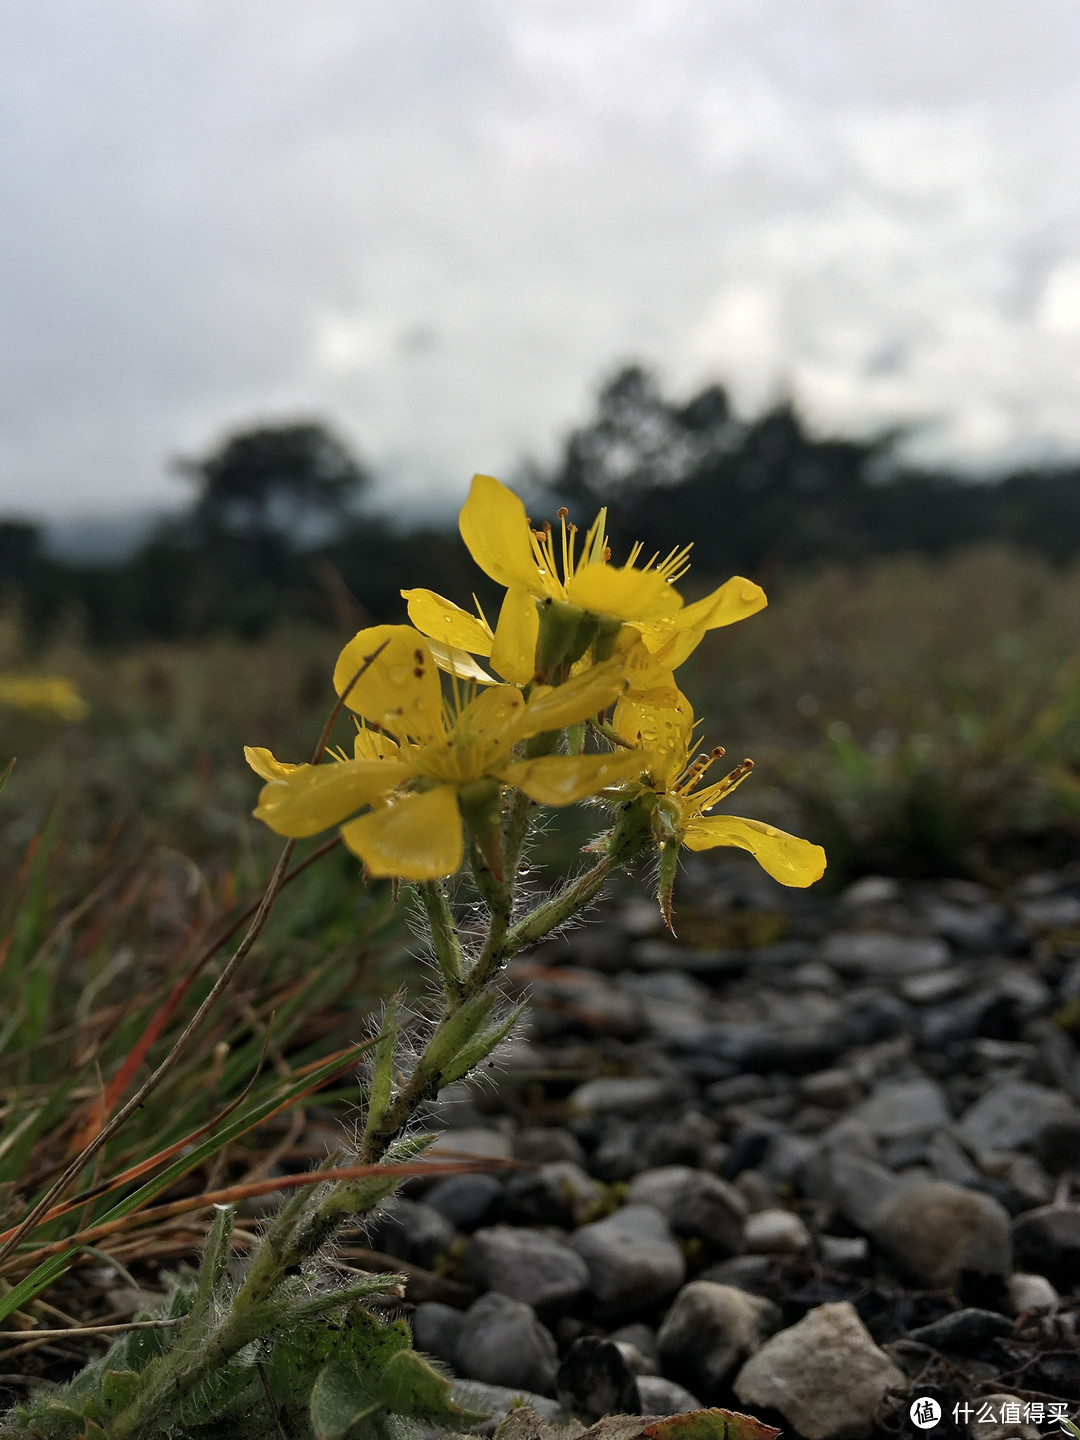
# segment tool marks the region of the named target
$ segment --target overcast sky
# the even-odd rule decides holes
[[[231,425],[316,412],[336,422],[404,506],[456,501],[476,468],[506,474],[523,454],[543,455],[588,410],[600,378],[627,357],[650,361],[676,393],[717,377],[747,412],[790,390],[819,429],[863,431],[888,421],[921,420],[923,451],[977,467],[1048,454],[1080,454],[1080,4],[1069,0],[306,0],[6,0],[0,10],[0,509],[59,514],[169,502],[182,492],[165,471],[169,454],[204,452]]]

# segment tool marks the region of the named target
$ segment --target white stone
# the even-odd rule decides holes
[[[744,1234],[745,1247],[749,1252],[759,1254],[794,1254],[806,1248],[811,1242],[810,1234],[800,1217],[792,1212],[781,1208],[769,1208],[749,1215],[745,1223]]]
[[[874,1342],[851,1303],[843,1302],[816,1306],[796,1325],[776,1334],[743,1364],[734,1381],[734,1390],[741,1403],[778,1409],[805,1440],[858,1440],[871,1432],[879,1406],[890,1388],[909,1389],[909,1380]]]

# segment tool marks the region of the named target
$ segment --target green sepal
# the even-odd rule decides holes
[[[485,1030],[470,1043],[463,1048],[451,1066],[442,1072],[443,1085],[449,1084],[465,1075],[475,1066],[482,1062],[505,1039],[526,1008],[523,1004],[514,1009],[506,1020]]]
[[[581,608],[564,601],[546,600],[538,605],[540,619],[537,649],[537,668],[539,677],[547,681],[564,662],[576,639],[579,626],[585,613]]]
[[[220,1291],[227,1278],[228,1265],[231,1257],[231,1238],[235,1213],[231,1205],[217,1208],[207,1239],[198,1275],[197,1285],[191,1309],[191,1317],[200,1317],[208,1311],[212,1300]]]
[[[445,1082],[441,1077],[455,1065],[459,1056],[475,1035],[487,1025],[497,998],[494,994],[481,992],[466,1002],[450,1015],[432,1038],[421,1061],[426,1074],[441,1087]]]
[[[110,1440],[107,1431],[100,1426],[96,1421],[90,1419],[78,1440]]]
[[[459,809],[472,842],[497,884],[503,884],[501,786],[497,779],[487,778],[463,786],[458,792]]]
[[[678,868],[680,844],[676,838],[664,844],[660,851],[657,897],[665,923],[670,933],[674,936],[672,904],[674,883]]]

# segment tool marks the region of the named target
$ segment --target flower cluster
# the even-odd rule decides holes
[[[0,705],[42,716],[48,716],[77,723],[87,716],[89,708],[80,693],[76,682],[69,678],[60,676],[42,677],[21,675],[7,672],[0,674]]]
[[[689,605],[674,587],[687,569],[688,548],[643,562],[639,545],[621,566],[612,563],[603,510],[582,537],[561,510],[558,528],[533,529],[520,499],[494,478],[477,475],[460,517],[460,533],[479,568],[506,591],[493,629],[481,610],[471,613],[427,589],[405,590],[410,625],[381,625],[361,631],[343,648],[333,676],[337,694],[358,719],[351,758],[341,751],[314,765],[285,765],[263,748],[247,748],[247,761],[265,782],[254,814],[279,834],[301,838],[338,825],[343,841],[372,875],[426,882],[453,875],[467,859],[502,884],[506,852],[506,819],[515,797],[554,807],[596,797],[614,808],[617,823],[589,848],[621,859],[650,845],[660,855],[660,903],[670,924],[672,887],[680,850],[735,846],[749,851],[770,875],[786,885],[806,886],[821,877],[826,863],[822,848],[755,820],[710,813],[753,768],[748,760],[706,784],[706,774],[723,750],[697,755],[697,722],[673,675],[709,631],[750,616],[767,604],[760,587],[739,576]]]

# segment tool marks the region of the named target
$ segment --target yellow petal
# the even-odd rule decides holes
[[[482,620],[435,593],[425,589],[401,590],[402,597],[408,601],[408,613],[411,623],[426,636],[447,646],[479,655],[487,656],[491,653],[492,631]]]
[[[442,690],[437,667],[426,639],[410,626],[383,625],[360,631],[342,650],[334,671],[334,685],[340,696],[371,656],[376,656],[347,692],[345,705],[403,739],[406,735],[427,741],[444,737]]]
[[[517,727],[517,735],[522,738],[560,729],[596,715],[608,707],[627,688],[620,657],[614,657],[574,676],[559,687],[537,686],[531,694],[528,705]]]
[[[705,629],[719,628],[731,624],[755,614],[767,605],[767,598],[760,586],[742,576],[734,576],[709,595],[698,601],[684,607],[677,618],[680,626]]]
[[[642,754],[623,751],[610,754],[575,757],[552,756],[539,758],[510,765],[501,772],[500,778],[523,791],[533,799],[550,806],[563,806],[588,797],[611,785],[638,778],[647,763]]]
[[[616,567],[606,564],[586,564],[579,569],[566,585],[567,600],[592,614],[601,614],[623,619],[655,620],[674,615],[682,606],[681,599],[670,583],[654,570],[639,570],[630,566]]]
[[[353,760],[312,766],[302,765],[295,768],[284,778],[273,780],[262,788],[254,815],[278,834],[299,838],[313,835],[334,825],[364,806],[372,803],[411,776],[411,770],[405,765],[391,761],[371,760]]]
[[[245,746],[244,751],[245,760],[256,774],[265,781],[273,781],[283,779],[300,768],[296,765],[278,761],[268,748]]]
[[[494,639],[490,652],[492,666],[503,678],[519,685],[527,684],[534,678],[536,667],[535,659],[539,627],[539,616],[534,597],[529,590],[519,587],[508,588],[502,603]]]
[[[487,685],[496,683],[494,677],[487,672],[465,651],[458,648],[444,645],[437,641],[429,639],[427,643],[438,668],[444,673],[453,675],[466,682]]]
[[[529,523],[522,501],[495,478],[478,474],[473,477],[470,493],[459,515],[460,532],[473,559],[486,574],[508,588],[523,588],[540,595],[546,593],[532,549]]]
[[[617,703],[613,718],[613,727],[621,738],[650,752],[654,758],[649,768],[652,776],[668,789],[686,766],[687,754],[694,728],[693,709],[684,695],[674,689],[674,700],[671,706],[653,706],[625,697]]]
[[[756,820],[736,817],[719,816],[693,820],[686,827],[685,843],[689,849],[697,851],[723,846],[735,846],[749,851],[768,874],[783,885],[805,888],[821,878],[826,868],[826,855],[821,847]]]
[[[409,793],[342,827],[341,833],[346,846],[364,862],[373,877],[394,877],[414,881],[434,879],[453,874],[460,867],[463,854],[463,830],[454,786],[440,785],[424,793]]]

